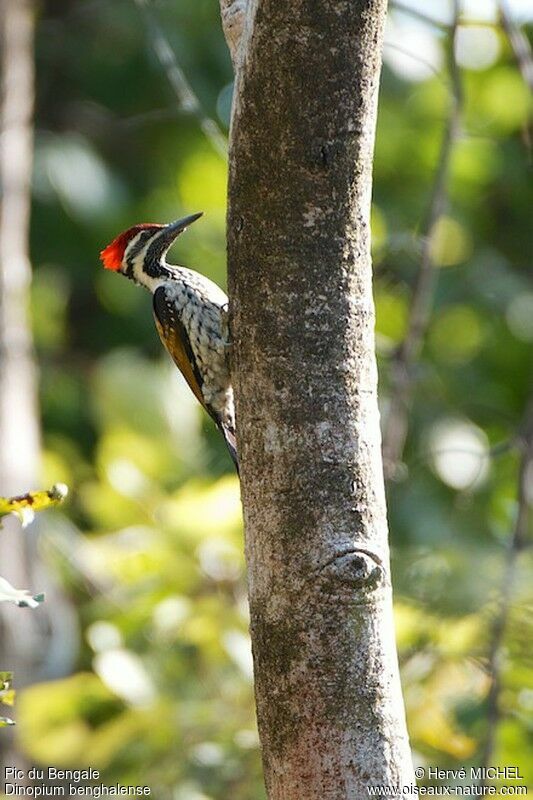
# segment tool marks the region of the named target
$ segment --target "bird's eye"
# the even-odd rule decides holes
[[[128,252],[128,257],[135,256],[143,249],[144,245],[151,236],[150,231],[144,230],[139,233],[135,238],[130,241]]]

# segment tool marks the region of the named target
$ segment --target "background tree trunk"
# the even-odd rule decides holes
[[[34,17],[33,4],[28,0],[2,0],[0,7],[0,29],[2,68],[2,97],[0,111],[0,178],[2,190],[0,205],[0,495],[18,494],[36,486],[40,431],[37,400],[37,383],[28,313],[31,272],[28,250],[32,162],[34,76],[33,53]],[[37,615],[22,612],[15,607],[4,603],[0,609],[0,669],[14,670],[17,688],[28,681],[36,659],[43,655]],[[2,534],[0,554],[1,573],[17,587],[33,587],[34,537],[30,534],[21,535],[18,520],[6,518]],[[2,762],[12,766],[21,760],[9,750],[10,733],[5,730],[2,734]]]
[[[399,786],[414,782],[407,738],[395,648],[377,400],[369,225],[372,158],[386,0],[297,0],[250,0],[241,41],[236,45],[235,23],[242,15],[242,2],[233,16],[228,1],[222,0],[222,15],[237,72],[231,140],[228,233],[229,277],[234,345],[234,374],[245,525],[257,709],[267,787],[270,800],[317,800],[367,797],[369,785]]]
[[[2,144],[0,150],[0,171],[2,187],[2,200],[0,208],[0,345],[1,349],[0,422],[0,478],[2,493],[19,493],[35,480],[36,463],[39,444],[35,368],[33,360],[31,332],[28,319],[29,290],[31,273],[28,251],[29,219],[31,198],[33,82],[33,5],[23,0],[4,0],[1,11],[3,96],[1,115]]]

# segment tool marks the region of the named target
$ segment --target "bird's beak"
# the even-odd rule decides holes
[[[180,233],[182,232],[190,225],[200,218],[203,214],[203,212],[199,212],[176,221],[168,224],[165,229],[167,232],[171,233],[174,238]]]
[[[185,231],[187,227],[197,220],[202,216],[203,212],[199,212],[170,223],[162,228],[157,237],[157,240],[161,247],[162,252],[165,252],[172,244],[179,234]]]
[[[201,212],[183,218],[163,226],[159,226],[154,235],[150,241],[147,257],[149,256],[150,260],[159,260],[165,255],[179,234],[183,232],[188,226],[201,217],[203,212]]]

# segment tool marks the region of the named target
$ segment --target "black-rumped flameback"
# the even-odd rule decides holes
[[[156,327],[163,344],[185,378],[196,397],[213,419],[223,434],[234,463],[238,467],[236,447],[233,393],[230,379],[227,319],[228,297],[216,284],[201,274],[185,267],[169,265],[166,260],[168,250],[178,235],[202,215],[198,213],[169,224],[138,224],[121,233],[102,251],[100,256],[105,268],[121,273],[131,280],[149,290],[153,296],[153,309]]]

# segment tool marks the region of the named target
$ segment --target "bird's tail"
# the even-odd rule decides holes
[[[239,465],[235,433],[234,429],[220,422],[218,426],[223,435],[230,454],[236,468],[237,474],[239,474]]]

